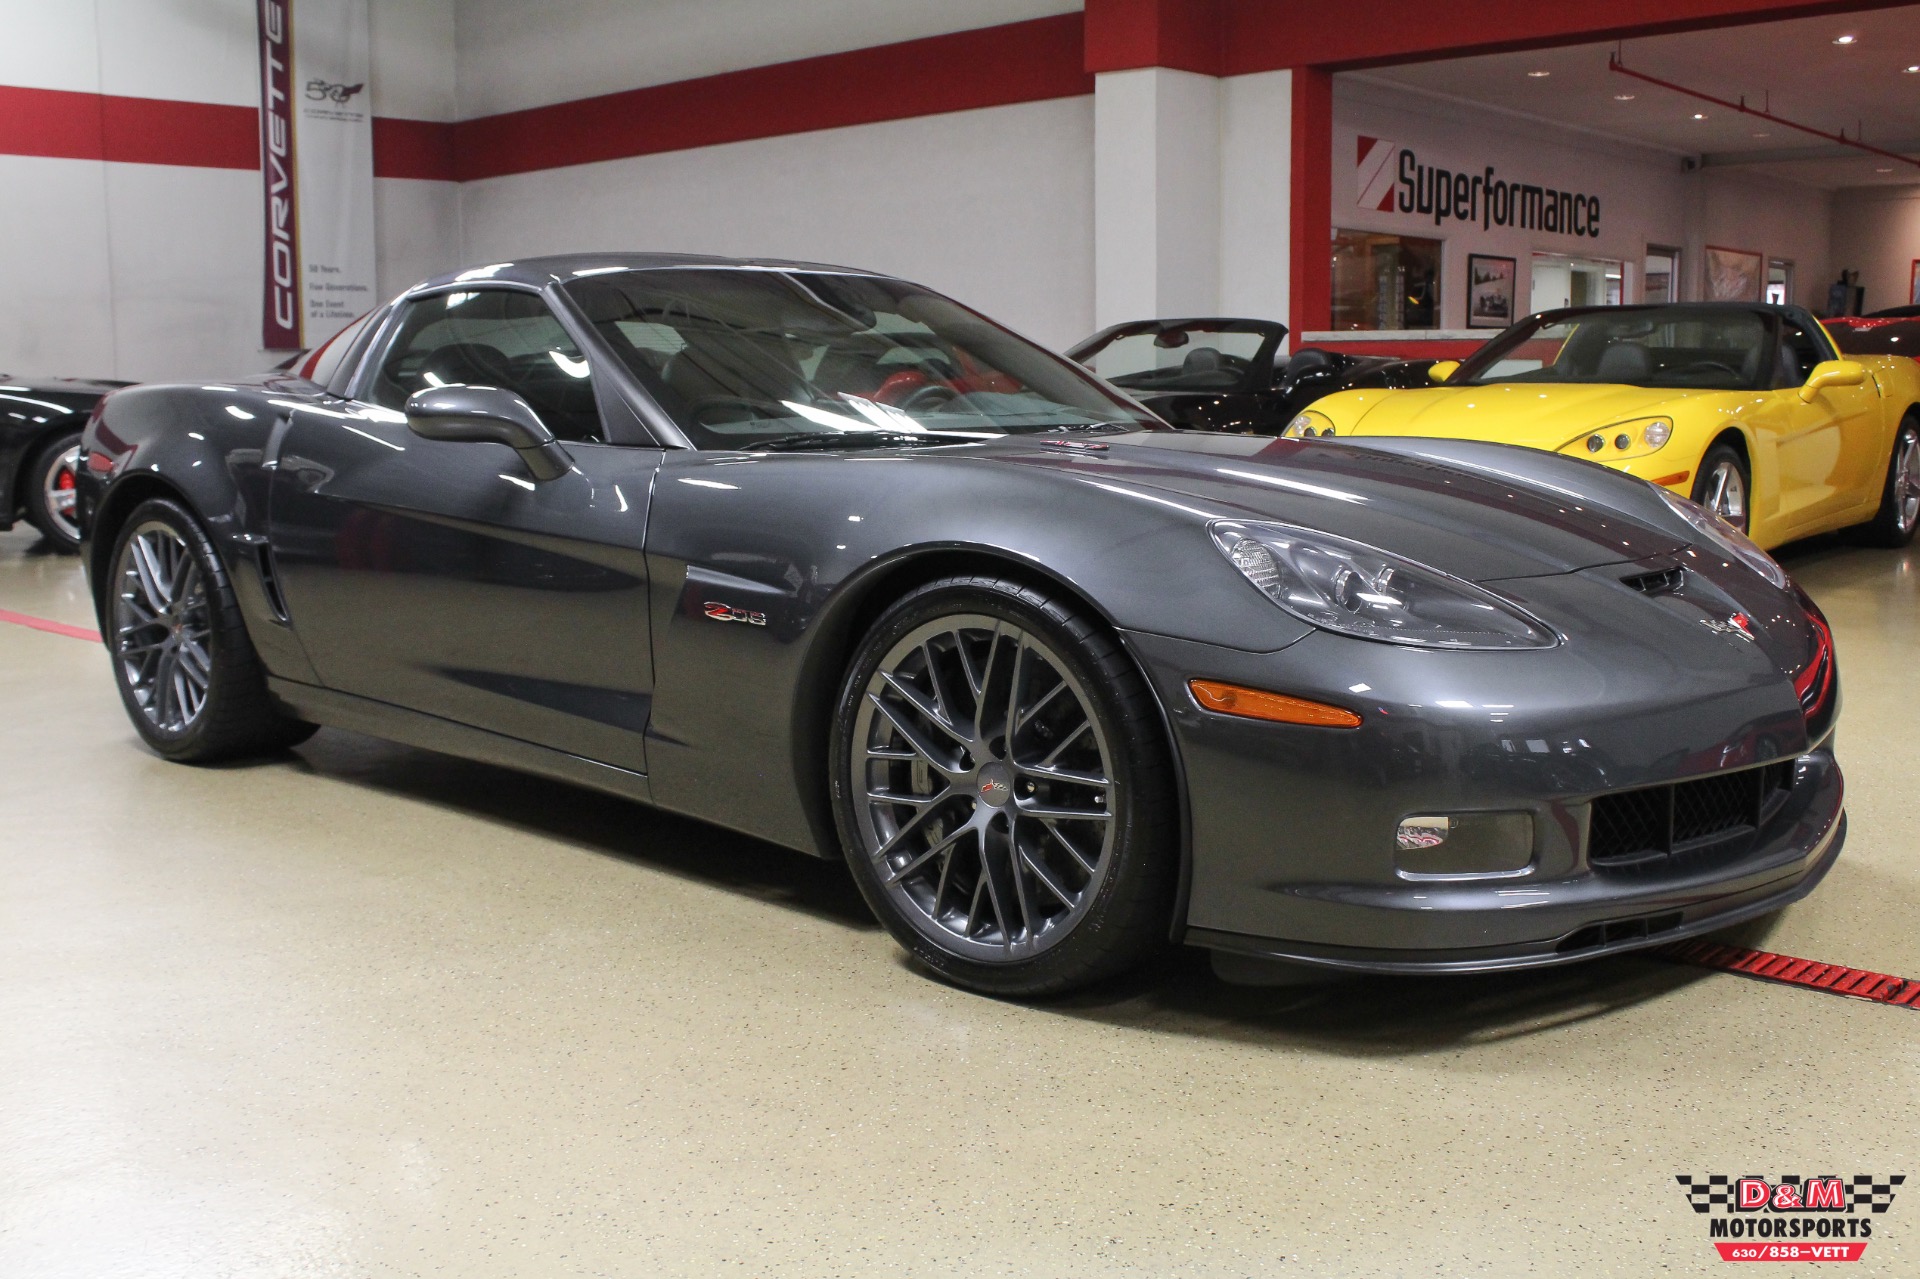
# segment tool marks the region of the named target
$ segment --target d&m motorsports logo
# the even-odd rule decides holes
[[[1759,1176],[1675,1176],[1695,1214],[1709,1215],[1708,1236],[1724,1261],[1850,1261],[1860,1259],[1874,1231],[1875,1218],[1890,1211],[1896,1190],[1904,1183],[1905,1175],[1802,1176],[1786,1175],[1775,1179]]]

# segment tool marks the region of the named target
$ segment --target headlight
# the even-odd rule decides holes
[[[1591,430],[1562,447],[1560,451],[1588,457],[1601,462],[1613,462],[1635,458],[1658,451],[1672,438],[1673,424],[1670,418],[1659,417],[1623,422]]]
[[[1281,434],[1286,438],[1296,438],[1331,437],[1334,433],[1333,423],[1324,415],[1309,410],[1299,413],[1288,425]]]
[[[1558,642],[1552,631],[1512,604],[1471,583],[1361,543],[1280,523],[1217,521],[1209,526],[1215,544],[1249,582],[1278,606],[1311,625],[1355,637],[1426,647],[1473,649],[1546,648]]]
[[[1716,551],[1749,567],[1776,587],[1784,588],[1788,581],[1787,575],[1772,557],[1732,526],[1702,506],[1660,487],[1657,491],[1662,500],[1701,535]]]

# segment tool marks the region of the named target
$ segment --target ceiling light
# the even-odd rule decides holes
[[[1613,95],[1614,101],[1629,101],[1634,100],[1635,94],[1617,94]]]
[[[1876,167],[1874,172],[1881,173],[1889,173],[1893,171],[1891,165],[1886,167]]]
[[[1526,73],[1529,78],[1546,78],[1552,74],[1549,70],[1534,70]]]
[[[1697,121],[1706,119],[1708,117],[1703,113],[1694,113],[1691,118]]]
[[[1920,74],[1920,64],[1908,65],[1903,70],[1905,74]]]
[[[1763,131],[1759,132],[1754,132],[1751,136],[1757,139],[1761,139],[1769,137],[1770,133]]]
[[[1851,45],[1855,43],[1857,39],[1856,35],[1847,34],[1835,38],[1832,43],[1836,45],[1845,46]]]

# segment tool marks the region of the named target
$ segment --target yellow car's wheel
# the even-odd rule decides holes
[[[1884,484],[1882,503],[1873,520],[1858,527],[1859,539],[1869,544],[1893,548],[1902,548],[1912,541],[1920,521],[1920,420],[1911,414],[1902,424],[1895,439]]]
[[[1699,467],[1692,495],[1694,501],[1706,507],[1734,527],[1744,533],[1749,527],[1751,482],[1746,461],[1738,450],[1726,444],[1716,444],[1706,452]]]

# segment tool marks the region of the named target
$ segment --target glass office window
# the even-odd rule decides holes
[[[1439,327],[1439,284],[1442,242],[1438,240],[1362,231],[1336,230],[1333,246],[1332,328],[1339,330],[1383,330],[1428,329]]]

